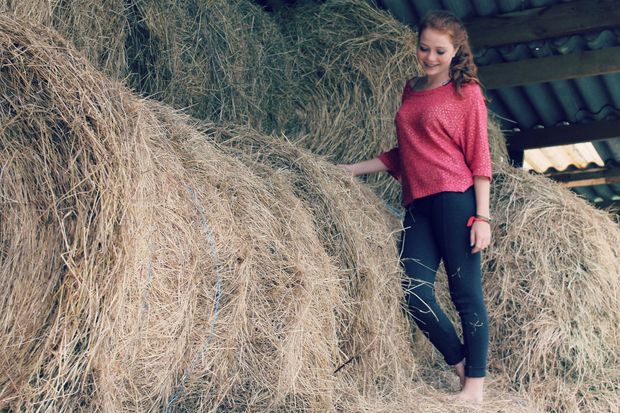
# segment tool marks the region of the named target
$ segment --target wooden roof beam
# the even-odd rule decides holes
[[[489,17],[476,18],[466,22],[470,37],[473,48],[480,49],[508,44],[519,43],[569,35],[620,26],[620,9],[616,0],[579,0],[572,2],[559,4]]]
[[[608,120],[562,126],[551,127],[514,132],[507,132],[506,137],[508,148],[512,151],[519,151],[547,147],[579,143],[616,138],[620,138],[620,119]]]
[[[591,51],[585,51],[563,55],[529,59],[515,62],[493,64],[479,67],[479,76],[484,85],[488,90],[561,80],[620,72],[620,47],[612,47]]]
[[[561,186],[568,187],[568,188],[575,187],[591,186],[596,185],[620,183],[620,167],[614,166],[571,171],[546,174],[545,175],[554,180],[559,182]]]

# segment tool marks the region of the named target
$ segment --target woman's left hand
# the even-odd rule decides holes
[[[472,254],[478,253],[489,246],[491,239],[491,228],[489,222],[479,221],[475,221],[471,227],[470,236],[470,246],[472,246]]]

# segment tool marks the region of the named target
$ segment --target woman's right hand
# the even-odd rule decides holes
[[[337,164],[336,166],[345,171],[354,175],[355,170],[354,165],[350,164]]]
[[[368,160],[357,163],[351,164],[337,164],[336,166],[356,176],[370,173],[374,173],[378,172],[387,171],[387,168],[383,162],[377,158],[372,159]]]

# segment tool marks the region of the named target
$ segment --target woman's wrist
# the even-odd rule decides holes
[[[480,220],[485,221],[489,223],[493,221],[492,217],[488,213],[486,214],[482,214],[476,213],[475,217]]]
[[[490,220],[478,218],[477,216],[470,216],[467,222],[466,226],[471,228],[475,222],[482,222],[486,223],[490,225],[491,223],[491,221]]]

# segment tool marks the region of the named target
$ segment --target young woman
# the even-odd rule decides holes
[[[489,206],[491,167],[487,133],[487,111],[464,25],[453,15],[444,11],[435,11],[426,16],[419,26],[417,57],[426,75],[408,81],[404,89],[401,106],[395,117],[398,146],[368,161],[340,166],[355,175],[386,171],[402,183],[403,201],[406,210],[401,241],[401,259],[406,275],[405,292],[409,313],[419,327],[441,353],[448,364],[454,366],[461,381],[461,391],[456,397],[461,401],[482,402],[487,360],[488,338],[488,320],[482,294],[480,252],[489,245],[491,237]],[[436,272],[441,259],[447,271],[451,298],[461,318],[463,343],[459,338],[453,326],[436,301],[434,289]]]

